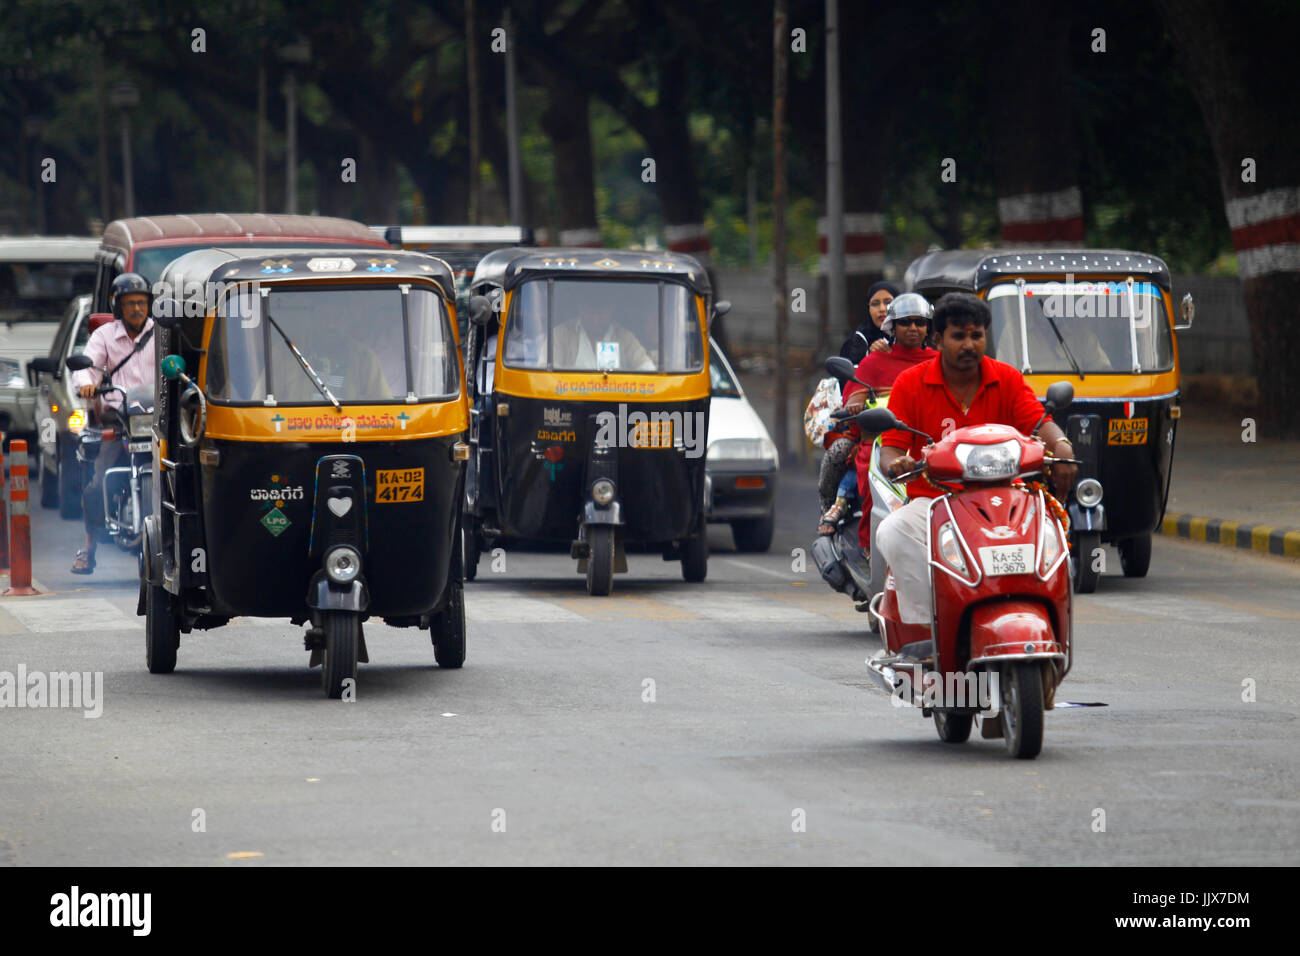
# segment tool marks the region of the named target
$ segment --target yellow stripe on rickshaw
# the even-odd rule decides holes
[[[437,403],[366,405],[345,404],[341,413],[330,406],[228,406],[209,403],[205,435],[210,438],[249,442],[342,441],[370,442],[435,437],[460,433],[468,429],[469,418],[467,402],[463,396],[449,401]]]

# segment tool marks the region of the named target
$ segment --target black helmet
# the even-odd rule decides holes
[[[129,294],[144,294],[148,300],[148,309],[152,311],[152,295],[150,287],[145,278],[137,273],[128,272],[120,275],[112,282],[109,299],[110,310],[116,320],[121,321],[120,297]]]

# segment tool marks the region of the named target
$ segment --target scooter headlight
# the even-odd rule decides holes
[[[947,522],[940,528],[937,539],[939,555],[948,565],[964,577],[968,577],[969,575],[962,551],[951,522]]]
[[[616,492],[616,487],[613,481],[607,478],[600,478],[593,483],[591,489],[591,496],[593,501],[598,505],[603,507],[609,504],[614,499]]]
[[[1103,489],[1101,483],[1094,478],[1086,478],[1078,482],[1075,491],[1075,497],[1080,507],[1091,508],[1099,504],[1103,497]]]
[[[85,429],[87,422],[87,415],[85,410],[81,409],[75,409],[69,413],[68,422],[69,430],[74,434],[78,434]]]
[[[989,445],[980,444],[958,443],[955,453],[963,468],[963,479],[977,481],[997,480],[1016,476],[1019,472],[1021,452],[1020,443],[1013,438],[1006,441]]]
[[[325,570],[329,578],[334,582],[340,584],[347,584],[355,580],[361,570],[361,556],[357,550],[348,546],[337,546],[326,555],[325,562]]]

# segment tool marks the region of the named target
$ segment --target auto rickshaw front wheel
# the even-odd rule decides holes
[[[1100,534],[1095,533],[1075,535],[1074,589],[1076,593],[1090,594],[1095,592],[1100,573],[1096,552],[1101,546]]]
[[[324,614],[323,626],[325,642],[322,676],[323,687],[327,696],[332,699],[342,698],[346,680],[351,680],[354,687],[357,672],[361,622],[358,613],[343,611],[331,611]]]
[[[463,591],[463,586],[458,582],[453,582],[451,595],[445,608],[435,614],[430,626],[431,638],[434,648],[435,658],[440,667],[447,669],[457,669],[463,666],[466,655],[466,634]]]
[[[707,532],[702,528],[698,535],[681,542],[681,561],[683,578],[688,582],[697,583],[705,580],[707,573],[709,550]]]
[[[170,594],[163,587],[146,584],[146,661],[149,672],[153,674],[166,674],[174,671],[179,643],[179,627],[170,603]]]
[[[595,596],[608,596],[612,591],[615,557],[615,534],[613,526],[603,525],[590,525],[587,529],[587,540],[589,547],[586,574],[586,586],[589,594]]]
[[[1118,544],[1122,569],[1125,576],[1132,578],[1141,578],[1146,576],[1148,572],[1151,558],[1152,538],[1151,533],[1140,537],[1122,539]]]

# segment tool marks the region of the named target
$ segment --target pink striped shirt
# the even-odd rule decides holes
[[[116,320],[95,330],[88,342],[84,352],[93,362],[92,367],[73,373],[73,383],[78,387],[88,384],[98,384],[106,372],[110,371],[127,356],[131,356],[113,378],[113,384],[125,391],[135,386],[145,384],[153,385],[155,380],[155,337],[151,337],[144,347],[135,356],[131,354],[138,340],[130,337],[123,322]],[[121,396],[114,391],[103,397],[103,401],[116,407],[121,404]],[[154,324],[152,318],[147,318],[140,335],[144,335]]]

